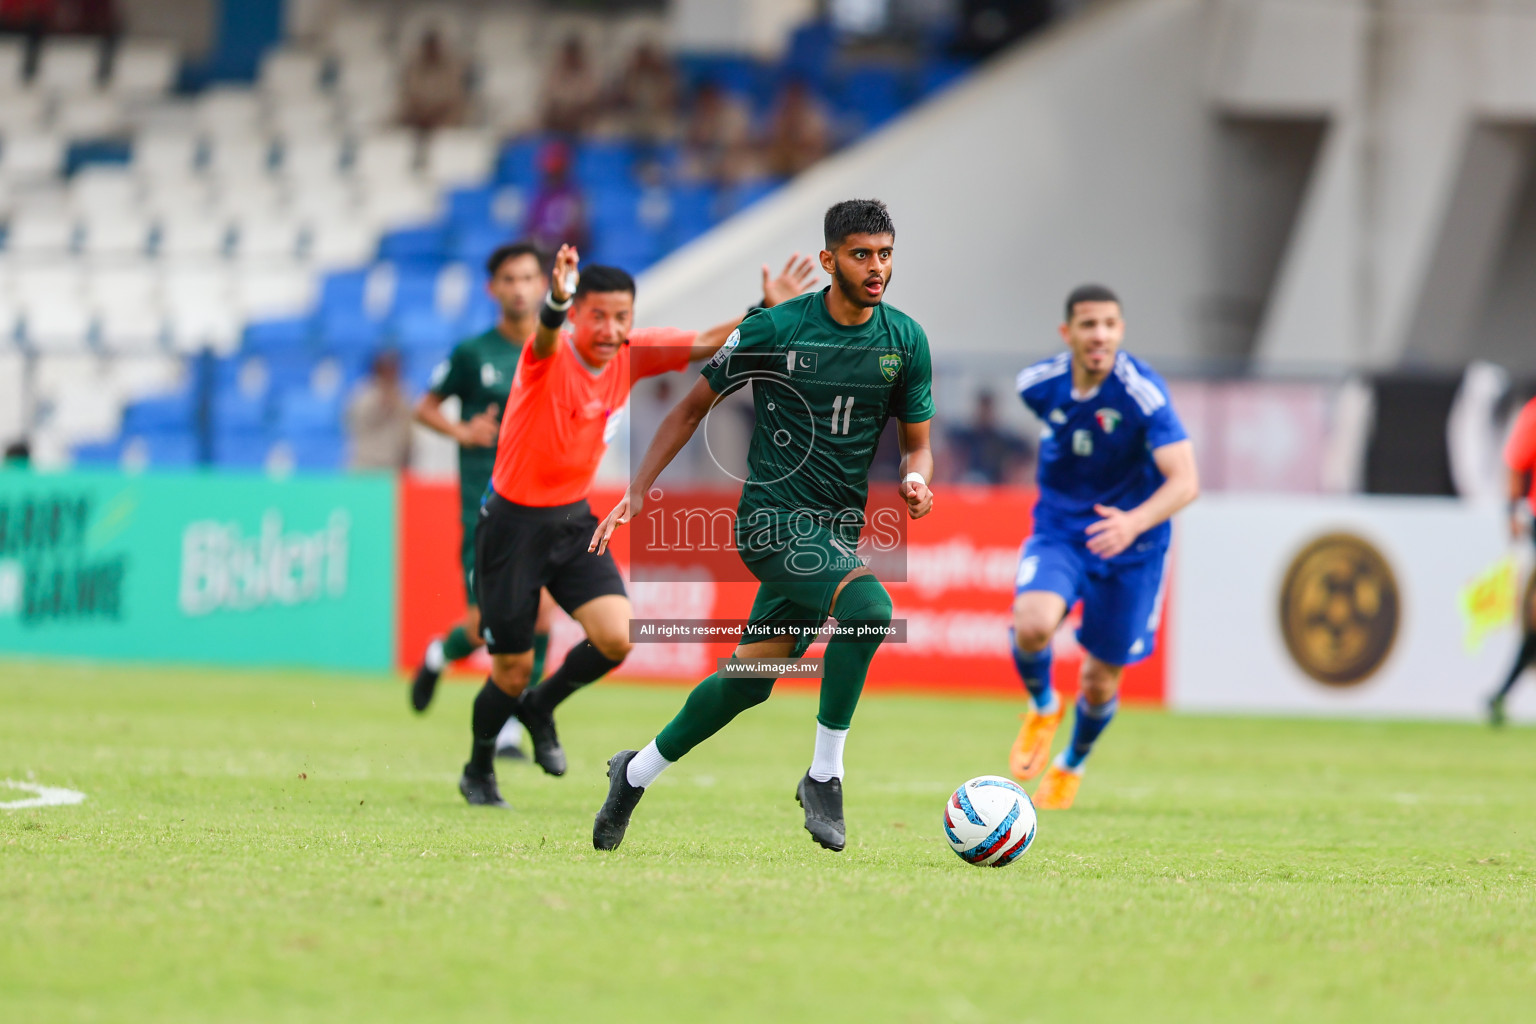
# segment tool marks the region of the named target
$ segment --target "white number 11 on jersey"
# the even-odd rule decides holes
[[[852,411],[854,404],[854,396],[838,396],[834,400],[831,418],[831,434],[836,435],[840,433],[844,435],[848,434]],[[840,413],[842,418],[841,423],[841,431],[839,431],[839,417]]]

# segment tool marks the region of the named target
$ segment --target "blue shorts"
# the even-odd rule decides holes
[[[1088,550],[1084,544],[1034,534],[1023,544],[1015,580],[1015,596],[1026,592],[1045,591],[1061,595],[1069,610],[1079,599],[1083,602],[1082,621],[1077,637],[1081,646],[1099,660],[1112,665],[1129,665],[1152,654],[1161,613],[1166,552],[1129,562],[1106,562]]]

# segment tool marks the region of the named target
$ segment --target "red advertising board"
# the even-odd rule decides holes
[[[1021,688],[1008,654],[1009,612],[1018,547],[1030,528],[1033,493],[1022,489],[948,486],[941,490],[934,514],[906,526],[906,582],[887,581],[899,619],[906,622],[906,642],[884,644],[871,666],[870,688],[1019,695]],[[464,599],[458,566],[459,534],[456,483],[403,480],[401,486],[399,657],[401,668],[414,668],[428,642],[462,616]],[[745,619],[757,587],[731,571],[660,573],[642,570],[630,586],[637,619]],[[617,675],[634,679],[696,681],[714,670],[715,660],[730,653],[732,643],[639,643]],[[1130,701],[1162,703],[1168,626],[1165,614],[1154,656],[1127,670],[1123,694]],[[1074,691],[1080,656],[1069,620],[1057,636],[1055,669],[1059,687]],[[555,657],[579,638],[579,628],[566,619],[556,626],[552,648]],[[614,551],[629,579],[631,526],[616,533]],[[619,498],[617,490],[598,490],[590,500],[600,516]],[[734,507],[734,493],[692,496],[709,507]],[[484,671],[483,660],[465,664],[465,670]]]

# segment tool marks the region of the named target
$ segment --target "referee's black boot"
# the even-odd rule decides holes
[[[622,750],[608,760],[608,775],[610,785],[607,797],[595,817],[593,831],[593,846],[599,850],[614,850],[622,843],[633,811],[644,793],[644,788],[631,785],[627,780],[627,767],[638,752],[634,750]]]
[[[834,852],[844,850],[846,839],[841,781],[837,777],[824,782],[812,779],[808,772],[797,785],[796,798],[805,811],[805,828],[819,845]]]
[[[511,805],[504,800],[500,793],[494,773],[475,774],[467,764],[459,781],[459,790],[469,804],[477,806],[486,806],[504,809],[511,809]]]
[[[528,730],[533,746],[533,759],[546,773],[555,776],[563,776],[567,769],[567,758],[559,741],[552,712],[527,699],[534,690],[530,689],[524,691],[517,703],[516,716]]]

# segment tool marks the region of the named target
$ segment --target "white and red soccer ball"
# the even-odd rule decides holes
[[[943,823],[946,836],[956,854],[970,864],[982,866],[1003,866],[1013,862],[1031,846],[1037,832],[1037,815],[1030,798],[1018,784],[1009,779],[989,775],[971,779],[956,790],[946,804]]]

